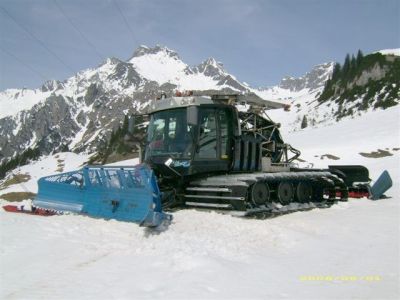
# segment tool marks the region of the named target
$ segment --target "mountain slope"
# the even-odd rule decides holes
[[[304,76],[296,78],[288,76],[282,79],[281,83],[277,86],[272,87],[268,88],[259,88],[257,93],[265,99],[275,99],[273,100],[291,99],[306,95],[314,94],[322,91],[324,87],[325,83],[330,77],[332,73],[334,64],[333,61],[329,63],[321,64],[316,66],[309,72],[307,72]]]
[[[269,112],[273,119],[284,124],[283,129],[299,130],[305,115],[308,120],[308,126],[317,126],[334,122],[340,104],[333,98],[326,101],[318,101],[327,81],[332,75],[335,63],[326,63],[317,66],[300,78],[285,77],[278,86],[267,88],[253,88],[239,81],[224,69],[222,64],[211,58],[196,66],[189,66],[181,60],[176,52],[165,47],[157,46],[151,48],[141,45],[126,62],[115,58],[109,58],[96,68],[84,70],[61,82],[53,80],[44,83],[42,87],[34,90],[24,89],[10,89],[0,93],[0,162],[22,152],[28,147],[39,147],[41,153],[46,154],[68,148],[76,152],[92,153],[104,148],[112,131],[122,124],[125,115],[142,110],[163,91],[170,95],[176,90],[193,90],[203,94],[218,91],[227,93],[254,92],[264,99],[279,100],[292,103],[292,111],[288,113],[278,110]],[[392,57],[398,50],[382,50],[382,57]],[[398,90],[398,84],[392,90]],[[357,111],[353,114],[363,113]]]
[[[359,51],[357,58],[353,57],[347,56],[343,66],[336,64],[331,78],[326,83],[325,89],[318,99],[321,103],[329,101],[333,101],[338,104],[338,109],[335,115],[337,119],[353,114],[356,111],[365,111],[371,107],[376,108],[385,108],[398,105],[400,96],[400,57],[384,51],[385,55],[380,53],[376,53],[365,56]]]
[[[12,89],[0,93],[0,159],[7,158],[23,151],[26,147],[38,145],[43,153],[48,153],[66,145],[74,151],[81,151],[92,152],[105,142],[111,131],[119,125],[125,114],[132,113],[145,107],[150,99],[154,99],[162,91],[172,94],[174,89],[209,90],[224,90],[237,93],[248,89],[225,70],[213,59],[209,59],[192,68],[181,61],[177,53],[165,47],[157,46],[153,48],[141,46],[135,52],[132,58],[125,62],[115,58],[108,59],[97,68],[85,70],[62,82],[56,81],[46,82],[40,89],[30,90],[24,89],[20,90]]]
[[[292,108],[290,112],[285,112],[281,110],[270,111],[269,115],[277,122],[281,122],[283,131],[294,131],[302,129],[302,123],[306,120],[307,126],[316,127],[330,125],[347,118],[355,118],[374,110],[385,109],[392,106],[398,105],[400,97],[400,64],[399,49],[385,50],[365,56],[361,55],[357,59],[348,57],[342,67],[338,68],[339,64],[330,63],[327,73],[319,75],[326,79],[314,89],[306,87],[300,90],[284,88],[280,86],[263,92],[265,96],[269,95],[279,99],[291,99]]]

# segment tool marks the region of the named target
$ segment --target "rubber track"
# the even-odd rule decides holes
[[[247,173],[219,175],[193,181],[187,188],[185,195],[192,194],[189,190],[192,188],[218,188],[222,189],[226,188],[234,191],[238,189],[246,190],[246,194],[237,195],[232,194],[229,196],[242,196],[245,200],[246,210],[237,211],[233,210],[230,214],[264,219],[274,217],[294,212],[310,210],[316,208],[328,208],[338,201],[347,201],[348,192],[347,188],[342,179],[335,175],[327,171],[304,171],[302,172],[255,173]],[[276,199],[269,203],[259,206],[255,206],[249,199],[249,190],[252,184],[257,182],[278,183],[283,181],[306,181],[321,186],[325,189],[329,190],[330,198],[319,199],[318,201],[313,201],[309,203],[299,203],[293,202],[287,205],[282,205],[276,202]],[[336,191],[340,191],[342,196],[340,200],[336,198]],[[201,202],[201,199],[196,202]],[[196,194],[202,196],[201,194]]]

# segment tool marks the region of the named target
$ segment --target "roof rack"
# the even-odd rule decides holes
[[[245,94],[228,94],[222,95],[220,94],[212,95],[211,98],[213,101],[220,102],[231,105],[237,104],[238,105],[250,105],[255,108],[268,109],[274,109],[283,108],[286,110],[291,106],[288,104],[276,101],[268,100],[263,99],[254,93],[247,93]]]

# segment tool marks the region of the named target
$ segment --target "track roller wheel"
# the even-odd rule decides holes
[[[340,191],[340,201],[344,201],[342,202],[348,201],[349,193],[347,186],[346,188],[342,188]]]
[[[312,191],[313,192],[313,196],[312,197],[314,202],[319,202],[324,201],[324,189],[322,187],[314,185],[313,187],[314,187]]]
[[[256,183],[252,185],[250,192],[250,198],[252,202],[255,206],[263,205],[267,203],[269,201],[270,197],[270,191],[269,187],[267,183],[260,182],[256,182]]]
[[[297,200],[301,203],[306,203],[311,201],[313,193],[311,184],[307,182],[299,182],[298,186],[297,184],[296,192]]]
[[[279,201],[282,205],[286,205],[292,202],[294,194],[294,189],[292,183],[288,182],[280,182],[278,186],[278,193],[277,191]]]

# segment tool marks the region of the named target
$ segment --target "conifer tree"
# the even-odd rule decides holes
[[[350,63],[350,68],[351,70],[355,70],[356,68],[356,57],[355,59],[354,55],[352,55]]]
[[[348,54],[347,53],[343,67],[343,74],[344,76],[348,75],[348,73],[350,69],[350,55]]]
[[[301,129],[303,129],[307,127],[308,125],[308,123],[306,115],[304,115],[302,121],[301,125]]]
[[[127,114],[124,117],[124,119],[122,129],[122,135],[126,135],[128,133],[129,125],[129,118]]]
[[[332,77],[333,80],[337,79],[339,77],[341,69],[341,67],[339,63],[335,63],[333,70]]]
[[[27,164],[30,160],[35,160],[39,158],[40,156],[40,151],[38,147],[37,147],[33,149],[29,148],[20,154],[17,154],[15,157],[8,161],[0,165],[0,179],[4,178],[7,172],[19,166]]]
[[[356,61],[357,65],[358,68],[360,66],[363,59],[363,54],[361,50],[358,50]]]

